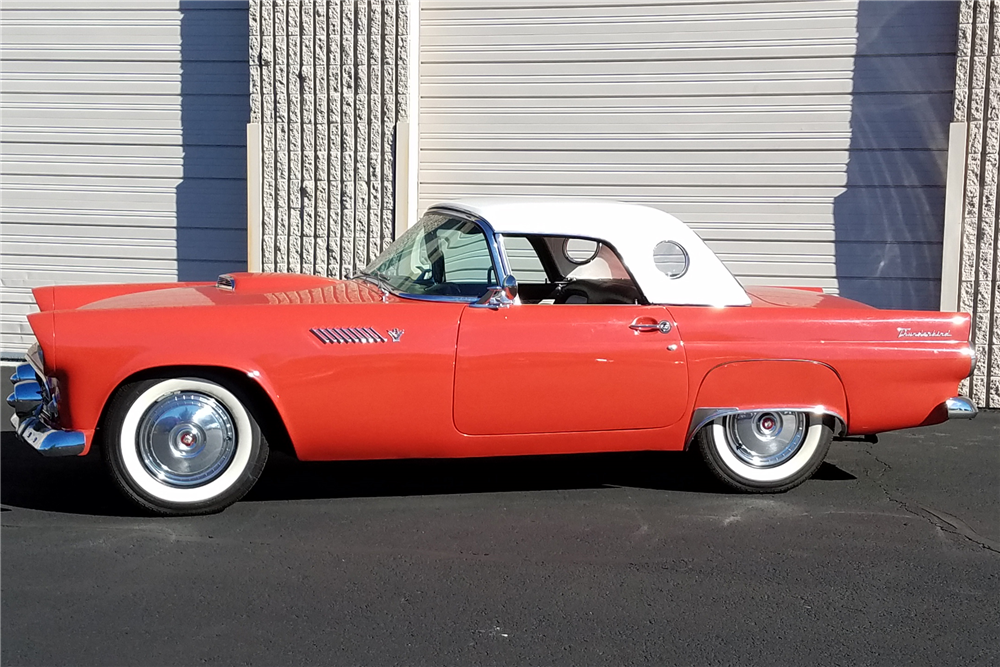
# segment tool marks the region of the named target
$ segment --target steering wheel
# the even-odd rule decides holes
[[[439,283],[426,290],[426,293],[434,295],[449,296],[461,296],[462,294],[461,289],[455,284],[444,282],[446,283]]]

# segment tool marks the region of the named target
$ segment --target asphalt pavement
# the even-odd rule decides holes
[[[176,519],[143,517],[116,493],[98,458],[44,459],[5,432],[0,443],[2,571],[0,606],[0,661],[5,665],[818,665],[1000,665],[1000,412],[975,419],[884,435],[878,445],[838,441],[815,479],[781,496],[742,496],[718,490],[689,455],[654,453],[486,460],[302,463],[276,456],[248,498],[216,516]]]

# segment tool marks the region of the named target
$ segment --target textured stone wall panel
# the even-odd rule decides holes
[[[339,0],[328,0],[327,30],[328,106],[328,162],[329,206],[328,210],[329,234],[327,245],[327,276],[342,276],[340,269],[340,238],[342,226],[342,219],[340,214],[342,185],[341,184],[341,151],[342,135],[340,123],[341,117],[342,70],[340,58],[341,48],[341,17]]]
[[[342,224],[341,247],[341,265],[339,269],[342,276],[350,276],[353,272],[353,247],[356,228],[355,211],[356,190],[354,154],[356,126],[355,99],[356,74],[354,54],[354,45],[356,41],[354,0],[343,0],[341,12],[342,19],[341,48],[341,99],[341,157],[342,171],[341,210]]]
[[[316,0],[313,4],[313,39],[312,52],[313,66],[314,162],[313,169],[314,187],[313,210],[314,219],[313,258],[311,273],[327,276],[328,270],[329,200],[329,171],[328,166],[329,148],[328,79],[328,9],[326,0]]]
[[[381,193],[384,201],[381,212],[381,235],[383,247],[393,238],[394,216],[393,162],[394,156],[394,148],[393,139],[396,120],[395,90],[396,82],[395,61],[395,52],[397,40],[396,25],[397,4],[395,0],[383,0],[382,78],[381,103],[383,125],[381,154],[382,166],[381,170],[382,180]]]
[[[367,98],[368,82],[367,50],[368,32],[368,0],[356,0],[355,14],[356,26],[355,49],[355,145],[354,149],[355,165],[355,206],[353,256],[349,272],[353,274],[366,265],[367,247],[368,171],[367,167],[368,149],[368,102]]]
[[[263,125],[262,262],[265,271],[296,271],[338,277],[354,274],[381,252],[394,236],[395,130],[397,121],[406,118],[407,3],[394,0],[250,0],[251,119]]]
[[[1000,408],[1000,281],[1000,227],[998,223],[998,173],[1000,169],[1000,57],[996,54],[1000,40],[1000,4],[995,0],[963,0],[960,5],[954,116],[955,122],[967,122],[968,126],[965,184],[963,195],[963,220],[959,301],[961,309],[973,316],[973,343],[979,356],[971,381],[963,384],[978,405]]]

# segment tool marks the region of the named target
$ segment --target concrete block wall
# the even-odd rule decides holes
[[[962,250],[959,300],[961,311],[972,313],[974,324],[973,340],[979,361],[967,389],[979,406],[1000,408],[1000,258],[997,195],[998,166],[1000,147],[1000,54],[1000,2],[996,0],[962,0],[960,7],[954,122],[967,123],[968,130],[966,171],[963,198]]]
[[[264,271],[295,272],[345,278],[360,270],[393,239],[396,123],[407,119],[407,40],[409,28],[406,0],[249,0],[251,91],[251,122],[262,125],[262,266]]]

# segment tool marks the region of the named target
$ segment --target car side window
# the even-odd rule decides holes
[[[528,305],[599,305],[644,303],[642,295],[613,248],[597,240],[579,237],[531,235],[503,235],[504,247],[511,272],[518,282],[520,303]]]
[[[531,284],[543,284],[549,282],[544,266],[536,251],[526,236],[504,236],[503,242],[511,272],[520,285]]]

